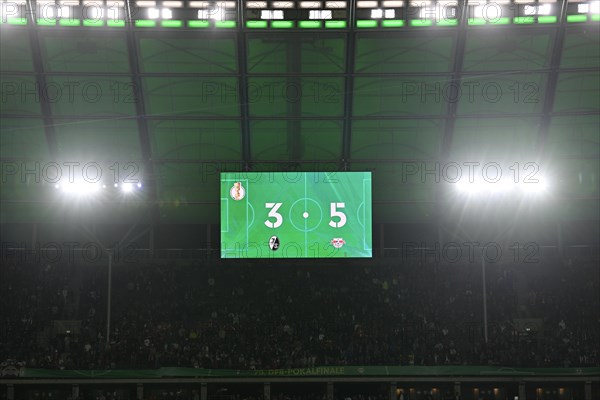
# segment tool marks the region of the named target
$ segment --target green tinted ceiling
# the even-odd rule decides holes
[[[334,161],[339,160],[341,156],[342,132],[342,122],[327,120],[308,120],[304,121],[284,120],[265,120],[263,121],[253,121],[250,125],[252,158],[259,161],[288,159],[293,160],[311,160]]]
[[[517,71],[543,69],[549,67],[554,40],[553,36],[554,32],[513,30],[499,35],[496,31],[482,32],[478,35],[469,35],[467,39],[465,53],[463,70],[468,71]]]
[[[445,91],[449,86],[450,78],[445,76],[411,76],[407,77],[355,77],[353,94],[354,104],[354,115],[359,116],[369,116],[373,117],[384,116],[392,116],[415,117],[420,115],[437,116],[445,114],[448,104],[444,99]]]
[[[458,118],[451,148],[452,159],[472,161],[479,161],[489,159],[502,162],[507,159],[519,160],[532,160],[535,155],[538,135],[539,118]]]
[[[2,133],[0,136],[0,156],[2,159],[19,158],[29,158],[33,160],[43,160],[48,159],[48,147],[46,143],[43,120],[30,118],[26,119],[20,119],[0,118],[0,129]]]
[[[560,66],[563,68],[597,68],[600,63],[600,50],[598,44],[598,35],[599,33],[597,29],[568,29],[565,38],[564,46]]]
[[[271,34],[265,35],[251,35],[248,39],[248,73],[253,74],[308,73],[316,74],[323,73],[343,73],[345,64],[345,37],[338,35],[328,35],[328,37],[307,34],[291,39]]]
[[[62,120],[54,126],[60,159],[83,160],[129,160],[139,162],[141,158],[138,135],[135,120],[113,119],[105,119],[103,120]]]
[[[358,120],[353,123],[352,140],[352,149],[353,159],[360,160],[373,160],[384,159],[388,160],[417,159],[433,160],[439,158],[441,151],[444,120],[405,119],[407,120],[384,120],[380,121],[366,120]]]
[[[590,115],[575,117],[571,116],[559,117],[554,117],[550,126],[549,135],[549,139],[547,151],[554,156],[587,157],[592,156],[598,158],[600,155],[600,124],[600,115]]]
[[[116,205],[113,217],[98,212],[96,217],[119,218],[131,214],[149,216],[144,200],[156,206],[156,215],[162,223],[218,222],[218,171],[249,169],[337,170],[344,165],[351,170],[373,170],[374,221],[423,222],[435,220],[439,185],[401,174],[408,162],[423,162],[426,168],[435,168],[435,160],[532,161],[542,154],[573,201],[558,214],[565,218],[577,217],[586,210],[598,219],[598,176],[600,108],[600,37],[597,24],[566,24],[562,48],[554,48],[562,37],[560,24],[549,25],[468,27],[462,36],[460,27],[377,30],[267,31],[244,30],[41,28],[2,25],[0,33],[1,104],[0,117],[0,156],[3,162],[21,160],[77,159],[136,163],[152,184],[143,199],[128,205]],[[28,200],[51,199],[49,186],[9,179],[2,183],[2,220],[51,220],[53,209]],[[32,43],[39,47],[39,54],[32,51]]]
[[[237,72],[236,43],[233,37],[219,38],[213,38],[209,40],[199,40],[195,38],[187,38],[181,39],[165,37],[154,35],[154,37],[139,36],[139,42],[141,62],[141,71],[149,73],[168,73],[172,74],[183,73],[190,73],[199,74],[203,73],[220,74],[229,74]]]
[[[241,156],[241,142],[239,138],[240,125],[239,121],[229,120],[182,121],[172,120],[162,120],[160,121],[150,121],[149,128],[153,153],[157,159],[189,160],[193,161],[202,160],[238,160]]]
[[[102,32],[84,31],[80,34],[67,36],[58,32],[51,31],[46,35],[41,36],[42,60],[44,64],[44,70],[50,72],[67,72],[75,75],[82,72],[109,73],[126,73],[130,71],[128,60],[128,53],[124,33],[118,32]]]
[[[416,72],[420,73],[449,72],[452,68],[453,53],[456,39],[454,35],[440,34],[432,34],[422,35],[414,33],[410,35],[399,35],[365,34],[359,35],[356,44],[356,57],[355,72],[360,73],[405,73]]]
[[[31,52],[29,35],[25,34],[21,31],[17,30],[3,30],[0,36],[0,67],[2,71],[33,71],[32,51]]]

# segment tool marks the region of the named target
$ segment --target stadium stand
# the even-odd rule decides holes
[[[216,369],[270,369],[349,365],[488,365],[543,367],[577,367],[600,366],[598,350],[600,317],[598,269],[594,263],[541,264],[518,268],[514,265],[493,265],[487,270],[488,291],[489,341],[485,343],[482,333],[481,271],[476,265],[440,265],[424,262],[409,265],[347,270],[310,268],[286,269],[261,268],[251,271],[240,268],[181,267],[158,264],[125,264],[115,269],[113,291],[113,319],[110,344],[105,344],[106,304],[106,270],[98,266],[79,268],[75,266],[11,264],[2,278],[2,323],[0,360],[12,359],[28,367],[63,369],[100,369],[153,368],[177,366]],[[57,332],[54,328],[56,321],[71,321],[78,327],[71,332]],[[521,328],[522,321],[528,321],[534,328]]]

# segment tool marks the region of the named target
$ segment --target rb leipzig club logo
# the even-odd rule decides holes
[[[345,240],[342,238],[333,238],[330,243],[331,243],[333,247],[337,249],[341,248],[344,244],[346,244]]]

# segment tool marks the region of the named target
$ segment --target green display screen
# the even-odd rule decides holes
[[[234,173],[221,173],[221,258],[325,258],[372,257],[372,221],[371,172],[238,172]]]

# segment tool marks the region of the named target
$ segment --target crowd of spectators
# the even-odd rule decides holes
[[[489,264],[486,270],[487,342],[484,325],[481,264],[439,264],[420,259],[370,267],[276,267],[209,265],[183,266],[146,263],[114,264],[112,275],[112,297],[110,338],[107,342],[107,269],[105,264],[77,265],[10,262],[2,264],[0,284],[0,361],[10,359],[30,367],[61,369],[112,369],[174,367],[238,369],[268,369],[355,365],[477,365],[582,367],[600,365],[599,347],[600,337],[599,271],[594,261],[573,261],[530,264]],[[63,332],[57,331],[56,321],[75,321],[76,328]]]

